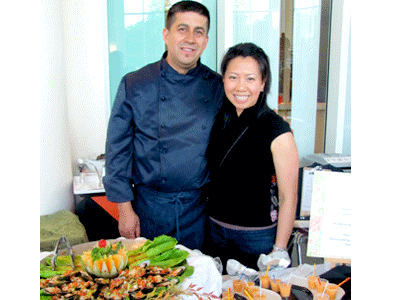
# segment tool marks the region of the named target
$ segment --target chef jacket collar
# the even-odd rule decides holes
[[[167,72],[179,75],[184,75],[179,73],[174,69],[172,68],[166,60],[166,59],[168,52],[169,51],[165,51],[162,57],[161,64],[161,69],[164,74]],[[199,57],[196,67],[188,71],[185,75],[190,75],[194,76],[201,72],[202,72],[202,65]],[[209,78],[207,77],[209,76],[205,75],[205,79]]]

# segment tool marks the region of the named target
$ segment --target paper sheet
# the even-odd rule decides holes
[[[301,201],[300,216],[303,217],[308,216],[310,215],[311,207],[312,191],[313,185],[313,176],[314,172],[313,168],[304,168],[303,173],[301,196]]]
[[[307,253],[308,256],[344,259],[351,259],[351,203],[352,201],[350,192],[351,188],[351,173],[327,172],[316,171],[314,175],[309,234]]]

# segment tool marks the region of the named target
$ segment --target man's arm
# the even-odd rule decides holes
[[[128,238],[135,238],[140,236],[140,221],[137,215],[133,210],[131,202],[134,198],[132,186],[133,146],[133,122],[132,109],[126,98],[125,85],[124,79],[122,79],[116,97],[108,126],[106,146],[106,175],[103,180],[107,197],[109,201],[118,203],[119,219],[119,231],[122,236]]]

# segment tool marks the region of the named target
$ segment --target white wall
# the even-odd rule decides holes
[[[68,114],[70,119],[72,164],[75,164],[78,157],[96,157],[100,154],[105,152],[105,144],[109,110],[109,87],[107,40],[107,18],[106,13],[107,9],[106,0],[89,1],[75,0],[63,1],[64,20],[66,85],[67,92]]]
[[[42,75],[40,80],[42,88],[41,100],[40,135],[40,215],[48,214],[65,209],[73,211],[74,207],[72,188],[73,168],[78,157],[95,157],[105,151],[106,127],[109,112],[108,73],[106,7],[106,1],[57,0],[59,1],[42,1],[41,30],[41,57]]]
[[[71,179],[72,175],[71,160],[71,142],[69,132],[69,120],[67,110],[67,98],[65,84],[66,77],[65,66],[65,55],[63,37],[63,19],[62,0],[50,1],[42,2],[41,10],[40,47],[41,51],[40,55],[41,71],[40,81],[41,85],[40,104],[41,111],[40,122],[40,215],[50,214],[64,209],[69,210],[73,210],[73,203]]]

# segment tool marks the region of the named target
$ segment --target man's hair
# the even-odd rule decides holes
[[[176,13],[181,12],[195,12],[200,14],[206,17],[207,19],[207,33],[208,33],[210,26],[210,15],[208,9],[202,4],[198,2],[194,1],[181,1],[176,3],[169,9],[169,10],[167,14],[166,23],[166,27],[169,31],[170,29],[172,24],[176,19]]]

